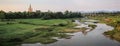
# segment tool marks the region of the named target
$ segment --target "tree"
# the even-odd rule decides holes
[[[63,13],[64,12],[53,12],[49,10],[47,11],[49,12],[42,12],[39,10],[35,11],[37,12],[10,12],[12,11],[5,13],[7,12],[1,11],[0,12],[0,16],[1,14],[0,19],[6,18],[5,19],[11,20],[9,19],[17,19],[30,18],[36,18],[49,19],[59,19],[72,18],[77,18],[82,17],[80,13],[81,12],[74,12],[68,11],[68,10]]]
[[[2,22],[5,17],[5,12],[1,10],[0,13],[0,18]]]

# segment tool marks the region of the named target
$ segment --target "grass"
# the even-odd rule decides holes
[[[67,23],[66,20],[68,19],[61,20],[63,19],[57,19],[47,20],[35,19],[20,19],[16,21],[22,22],[26,22],[38,25],[45,25],[49,26],[55,24],[63,23]]]
[[[58,40],[47,37],[36,36],[25,40],[24,43],[35,43],[39,42],[43,44],[49,44],[57,41]]]
[[[114,30],[105,32],[103,33],[112,39],[114,39],[120,42],[120,31]]]
[[[77,28],[79,29],[73,28],[66,28],[61,31],[59,32],[66,33],[73,33],[83,31],[87,30],[87,28]]]
[[[76,29],[72,28],[76,25],[73,23],[72,23],[70,19],[54,19],[48,20],[34,19],[15,19],[15,21],[0,21],[0,46],[5,46],[9,45],[13,46],[14,44],[15,42],[15,44],[20,43],[18,44],[23,43],[30,43],[39,42],[43,44],[47,44],[58,41],[56,39],[52,39],[52,37],[64,38],[68,38],[71,36],[64,33],[77,32],[79,32],[75,30],[79,30],[81,29]],[[4,42],[3,44],[1,43]]]

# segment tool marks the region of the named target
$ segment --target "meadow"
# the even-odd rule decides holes
[[[67,33],[72,33],[80,31],[80,29],[79,29],[72,28],[77,25],[73,23],[72,20],[73,19],[52,19],[48,20],[36,19],[16,19],[12,21],[0,21],[0,40],[1,38],[0,43],[1,41],[0,45],[2,46],[6,46],[10,45],[12,46],[16,44],[25,43],[32,43],[39,42],[43,44],[47,44],[52,43],[58,41],[55,39],[52,38],[55,37],[69,39],[71,35],[64,34]],[[84,30],[86,29],[81,29]]]

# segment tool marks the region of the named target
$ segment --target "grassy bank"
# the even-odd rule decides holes
[[[64,38],[68,38],[71,36],[64,33],[72,33],[77,32],[81,30],[84,30],[82,29],[74,29],[73,27],[77,25],[73,23],[72,23],[71,19],[54,19],[48,20],[34,19],[16,19],[13,21],[0,21],[0,46],[9,46],[7,45],[12,46],[16,45],[14,44],[27,43],[34,43],[39,42],[45,44],[47,44],[52,43],[58,41],[55,39],[53,39],[53,37]]]
[[[103,33],[106,35],[106,36],[111,38],[112,39],[116,39],[114,40],[120,41],[120,16],[107,16],[105,17],[101,16],[97,16],[95,17],[91,17],[92,19],[96,19],[101,21],[101,23],[106,23],[106,24],[111,26],[115,28],[114,29]],[[108,22],[108,20],[109,20],[109,21]]]
[[[93,28],[91,30],[95,29],[97,26],[98,25],[94,25],[91,24],[87,26]]]
[[[114,27],[114,30],[108,31],[104,33],[106,35],[112,39],[114,39],[120,42],[120,23],[119,18],[115,19],[117,18],[113,19],[114,20],[109,23],[106,23],[109,25]]]

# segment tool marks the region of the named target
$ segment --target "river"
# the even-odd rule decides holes
[[[96,23],[97,27],[91,31],[85,33],[81,32],[74,33],[71,35],[75,35],[71,37],[73,38],[69,39],[60,39],[56,42],[51,44],[42,44],[38,43],[30,44],[21,44],[21,46],[120,46],[120,43],[105,36],[102,34],[106,31],[111,30],[114,28],[105,24],[97,23],[97,25]]]

